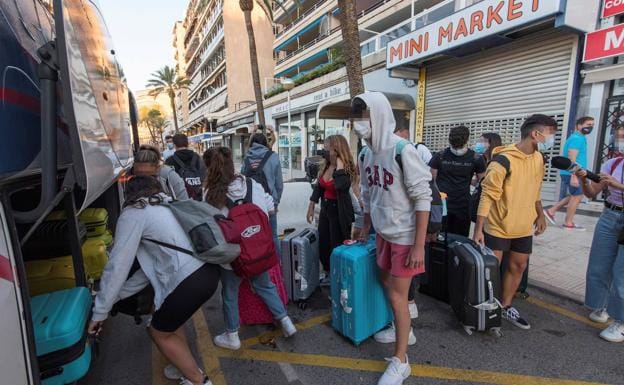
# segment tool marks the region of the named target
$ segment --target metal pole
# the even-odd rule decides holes
[[[289,178],[291,181],[293,176],[292,173],[292,149],[291,116],[291,108],[290,91],[289,89],[287,93],[288,103],[288,154],[289,174]]]

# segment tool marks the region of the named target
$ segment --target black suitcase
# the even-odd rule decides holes
[[[501,308],[499,300],[501,289],[500,269],[497,258],[492,255],[484,255],[471,240],[465,238],[461,240],[456,240],[448,245],[453,255],[449,262],[448,278],[449,282],[449,297],[451,306],[455,314],[463,326],[465,331],[470,335],[475,331],[491,331],[500,337],[501,315]]]
[[[69,236],[68,224],[66,220],[43,221],[33,234],[31,238],[27,241],[22,250],[24,259],[28,261],[52,258],[56,258],[72,254],[70,246],[71,244]],[[86,238],[87,232],[84,222],[78,221],[78,229],[80,241],[82,244]]]
[[[426,253],[425,258],[425,269],[426,273],[422,275],[420,282],[419,292],[449,304],[448,277],[448,263],[450,254],[448,245],[454,242],[467,239],[463,236],[452,234],[441,234],[436,242],[432,242],[427,245],[425,249]]]
[[[528,264],[523,274],[523,276],[517,291],[517,295],[525,299],[529,297],[529,294],[526,292],[528,287],[528,272],[529,268]],[[503,279],[508,266],[508,252],[504,252],[503,255],[501,265],[501,276]]]

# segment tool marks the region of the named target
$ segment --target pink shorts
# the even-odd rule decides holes
[[[400,245],[392,243],[383,239],[380,235],[376,235],[377,261],[377,265],[382,269],[390,272],[393,276],[405,278],[410,278],[425,272],[424,266],[417,268],[411,268],[404,266],[408,257],[412,247],[411,245]]]

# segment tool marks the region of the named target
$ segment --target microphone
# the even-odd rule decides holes
[[[568,171],[573,173],[580,169],[585,171],[587,173],[586,178],[596,183],[600,183],[600,177],[596,174],[588,170],[584,169],[577,164],[572,162],[571,160],[565,157],[561,156],[556,156],[551,159],[551,166],[557,169],[562,170]]]

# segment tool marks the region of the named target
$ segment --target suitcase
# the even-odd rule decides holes
[[[393,316],[390,305],[386,298],[379,276],[379,269],[376,262],[376,252],[375,237],[371,236],[367,244],[342,245],[333,250],[331,257],[331,290],[332,312],[332,328],[358,345],[371,336],[391,323]]]
[[[448,246],[454,242],[465,238],[461,236],[453,234],[440,234],[437,241],[429,243],[426,248],[425,274],[422,277],[419,290],[422,293],[446,303],[449,303],[448,279],[448,264],[450,252]]]
[[[80,213],[79,218],[81,221],[85,223],[87,230],[87,236],[90,237],[103,235],[107,232],[108,218],[108,213],[106,209],[102,208],[87,208]]]
[[[472,241],[464,237],[456,236],[457,237],[449,246],[452,255],[449,265],[448,277],[449,281],[449,296],[450,304],[455,314],[463,326],[465,331],[470,335],[475,331],[491,331],[500,337],[501,315],[501,306],[497,298],[500,298],[501,287],[500,270],[498,262],[495,256],[482,253]]]
[[[104,241],[99,239],[87,239],[82,247],[82,252],[85,270],[88,279],[98,280],[100,279],[105,266],[108,261],[108,252]]]
[[[45,221],[37,228],[32,236],[24,246],[23,249],[24,260],[28,261],[42,259],[59,257],[71,254],[71,246],[67,221],[63,220]],[[87,234],[87,230],[85,224],[78,220],[78,230],[80,242],[84,242]]]
[[[529,294],[526,291],[528,287],[528,274],[529,266],[527,263],[527,267],[524,272],[519,286],[517,292],[522,298],[528,298]],[[501,265],[501,277],[503,278],[508,266],[508,252],[504,252],[503,255]]]
[[[301,231],[294,232],[285,237],[280,243],[282,272],[288,297],[292,301],[307,300],[319,285],[319,256],[318,233],[316,229],[309,228]]]
[[[33,297],[30,302],[34,331],[36,350],[42,384],[46,385],[67,384],[73,383],[86,375],[91,361],[91,349],[87,342],[86,329],[91,306],[91,298],[89,289],[82,287],[53,292]]]
[[[90,236],[86,239],[91,240],[102,240],[105,244],[106,248],[109,249],[112,247],[114,240],[113,236],[110,230],[107,230],[104,234],[97,236]]]
[[[41,295],[42,294],[75,287],[76,282],[73,265],[71,257],[64,257],[52,259],[25,262],[25,267],[27,278],[29,292],[31,296]]]
[[[239,321],[241,325],[270,324],[274,322],[273,315],[263,301],[254,291],[248,279],[243,279],[239,288],[238,302],[239,312]],[[285,306],[288,302],[288,297],[282,277],[280,265],[276,264],[269,272],[271,280],[275,285],[279,295]]]

